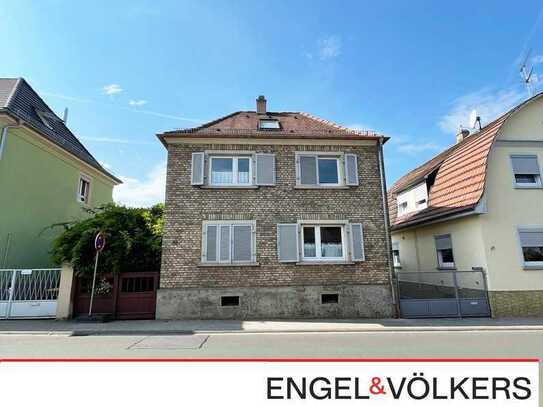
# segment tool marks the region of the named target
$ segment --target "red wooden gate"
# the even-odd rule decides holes
[[[99,276],[93,303],[93,314],[110,314],[117,319],[155,319],[156,291],[158,287],[159,272],[134,272],[132,273],[122,273],[118,275],[111,275]],[[74,316],[84,315],[88,313],[92,283],[92,278],[85,277],[76,279],[74,301]]]

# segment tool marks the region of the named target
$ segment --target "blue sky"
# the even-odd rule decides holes
[[[385,147],[388,184],[452,143],[457,125],[467,125],[469,112],[476,107],[484,123],[528,96],[518,73],[519,60],[531,48],[529,61],[543,78],[543,11],[540,1],[457,1],[451,2],[429,1],[271,1],[95,1],[91,2],[0,0],[0,47],[2,54],[0,77],[25,77],[59,115],[69,106],[69,127],[104,165],[127,182],[115,194],[116,199],[132,205],[147,205],[163,198],[166,151],[154,135],[161,131],[194,126],[236,110],[253,109],[256,95],[266,94],[269,110],[305,111],[351,127],[376,130],[392,137]]]

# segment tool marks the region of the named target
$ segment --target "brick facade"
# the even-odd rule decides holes
[[[390,299],[389,272],[377,144],[363,145],[262,145],[210,144],[169,144],[168,150],[167,190],[161,276],[157,308],[158,318],[189,318],[198,316],[189,314],[171,301],[180,301],[178,295],[187,296],[196,289],[209,289],[207,300],[216,303],[216,298],[232,289],[243,288],[247,298],[247,290],[274,287],[318,287],[337,286],[340,291],[351,286],[375,286],[380,305],[375,312],[362,312],[355,307],[351,313],[335,312],[344,317],[367,316],[391,316],[393,312]],[[363,224],[365,261],[347,264],[298,265],[278,262],[277,247],[277,223],[295,223],[299,220],[344,220]],[[276,154],[276,185],[249,189],[212,189],[190,185],[192,152],[241,150]],[[256,220],[256,266],[201,266],[202,224],[203,220]],[[296,189],[295,155],[296,151],[332,151],[357,154],[360,186],[341,189]],[[263,313],[246,309],[245,317],[257,317]],[[309,312],[305,316],[293,311],[292,315],[311,317],[322,314],[318,312]],[[217,311],[217,315],[206,314],[205,317],[230,317]],[[384,291],[388,300],[382,301]],[[369,299],[360,299],[361,303]]]

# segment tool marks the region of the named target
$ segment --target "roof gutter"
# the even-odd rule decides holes
[[[386,252],[388,267],[389,282],[391,291],[392,305],[393,303],[397,315],[399,315],[398,303],[395,288],[393,274],[394,272],[392,254],[388,207],[385,171],[384,162],[383,145],[386,141],[384,137],[380,137],[378,144],[378,154],[382,201],[385,231]]]
[[[447,214],[439,214],[424,220],[416,221],[411,222],[404,225],[394,226],[391,227],[392,232],[404,231],[416,228],[434,224],[456,219],[465,217],[473,215],[477,215],[482,214],[487,212],[481,209],[479,204],[472,207],[464,208],[460,209],[455,212]]]

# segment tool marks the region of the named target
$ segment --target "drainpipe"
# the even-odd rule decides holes
[[[389,219],[388,204],[386,185],[384,161],[383,150],[384,138],[380,136],[378,144],[378,152],[380,176],[382,199],[383,212],[384,216],[385,234],[387,257],[389,269],[389,281],[391,292],[392,302],[398,316],[399,314],[396,291],[394,285],[394,277],[393,279],[394,271],[392,257],[391,243]]]
[[[16,125],[12,126],[7,126],[3,127],[1,132],[0,135],[0,161],[1,159],[3,154],[3,150],[4,150],[9,129],[17,128],[21,126],[22,122],[19,121]]]

